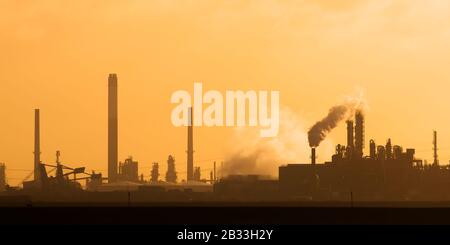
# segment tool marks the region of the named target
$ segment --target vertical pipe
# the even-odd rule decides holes
[[[316,163],[316,148],[311,148],[311,161],[312,165],[315,165]]]
[[[370,158],[372,159],[376,159],[377,155],[376,157],[376,144],[374,140],[370,140]]]
[[[194,169],[193,164],[193,152],[194,154],[193,147],[193,116],[192,107],[189,107],[188,112],[188,138],[187,161],[187,181],[192,181],[193,179],[193,173]]]
[[[439,163],[438,157],[437,138],[437,131],[434,131],[433,138],[433,144],[434,160],[433,165],[438,165]]]
[[[111,183],[116,182],[117,178],[118,152],[118,103],[117,80],[117,74],[109,74],[108,81],[108,182]]]
[[[349,120],[347,122],[347,146],[351,148],[355,147],[354,146],[354,125],[353,121]]]
[[[364,126],[365,128],[364,121],[364,116],[361,111],[357,111],[356,114],[355,119],[356,123],[355,128],[355,156],[360,159],[361,158],[363,157],[364,151],[363,153],[364,145]]]
[[[216,178],[216,163],[214,160],[213,172],[214,170],[213,175],[213,179],[215,183],[217,179]]]
[[[0,192],[5,191],[6,187],[6,167],[4,163],[0,163]]]
[[[40,183],[40,162],[41,164],[40,157],[41,152],[40,149],[40,111],[39,109],[35,109],[35,123],[34,128],[35,132],[34,133],[34,179],[36,183]]]

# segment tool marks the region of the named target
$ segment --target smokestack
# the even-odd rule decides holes
[[[6,167],[4,163],[0,163],[0,192],[5,191],[6,187]]]
[[[354,148],[354,125],[353,121],[349,120],[347,122],[347,146],[350,148]]]
[[[434,160],[433,165],[438,165],[439,163],[438,157],[437,138],[437,131],[434,131],[433,136],[433,144]]]
[[[35,109],[35,124],[34,131],[35,129],[34,136],[34,180],[36,183],[40,183],[40,162],[41,164],[40,157],[41,152],[40,149],[40,111],[39,109]]]
[[[370,140],[370,158],[372,159],[376,159],[376,144],[374,140]]]
[[[108,81],[108,182],[112,183],[117,181],[117,176],[118,154],[118,100],[117,83],[118,83],[116,74],[109,74]]]
[[[364,117],[361,111],[357,111],[355,117],[356,124],[355,127],[355,156],[358,158],[362,158],[363,156],[364,142],[364,126],[365,128],[364,121]]]
[[[189,107],[188,112],[188,140],[187,159],[187,181],[191,181],[194,180],[194,175],[193,156],[193,152],[194,154],[193,147],[193,116],[192,107]]]
[[[311,161],[312,165],[315,165],[316,163],[316,148],[312,147],[314,148],[311,148]]]
[[[214,160],[213,172],[214,170],[213,175],[213,179],[215,183],[217,181],[216,176],[216,163]]]

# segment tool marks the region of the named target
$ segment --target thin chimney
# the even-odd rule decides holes
[[[354,147],[354,122],[350,120],[348,120],[347,123],[347,145],[348,147],[353,149]]]
[[[215,183],[217,181],[216,176],[216,161],[214,161],[213,172],[214,170],[213,175],[213,179]]]
[[[108,182],[112,183],[117,181],[117,176],[118,154],[118,105],[117,78],[117,74],[109,74],[108,81]]]
[[[39,183],[40,181],[40,162],[41,164],[40,155],[41,154],[40,147],[40,111],[39,109],[35,109],[35,126],[34,131],[35,129],[34,136],[34,178],[35,182]]]
[[[312,147],[314,148],[311,148],[311,161],[312,165],[315,165],[316,163],[316,148]]]
[[[433,165],[439,165],[438,152],[438,150],[437,131],[434,131],[433,134],[433,156],[434,162],[433,160]]]
[[[361,111],[357,111],[355,116],[355,120],[356,124],[355,125],[355,152],[354,156],[355,156],[359,159],[363,158],[364,151],[363,153],[364,147],[364,132],[365,128],[364,121],[364,116],[362,112]]]
[[[193,152],[194,154],[193,145],[193,116],[192,107],[189,107],[188,112],[188,140],[187,159],[187,181],[191,181],[194,180],[194,175]]]

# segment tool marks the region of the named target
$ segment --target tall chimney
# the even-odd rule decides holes
[[[40,182],[40,162],[41,164],[40,157],[41,152],[40,149],[40,111],[39,109],[35,109],[35,113],[34,142],[34,181],[39,184]]]
[[[438,148],[437,135],[437,131],[434,131],[433,136],[433,159],[434,157],[433,165],[439,165],[438,152]]]
[[[194,180],[194,176],[193,155],[194,151],[193,150],[193,116],[192,107],[189,107],[188,112],[188,140],[187,159],[187,181],[191,181]]]
[[[364,144],[364,126],[365,128],[364,121],[364,117],[361,111],[357,111],[355,117],[356,124],[355,127],[355,151],[354,156],[356,156],[358,158],[362,158],[364,153],[363,154]]]
[[[316,163],[316,148],[311,148],[311,161],[312,165],[315,165]]]
[[[117,176],[118,154],[118,105],[117,78],[117,74],[109,74],[108,81],[108,182],[112,183],[117,181]]]
[[[213,170],[214,171],[213,174],[213,179],[215,183],[217,179],[216,178],[216,161],[214,161]]]
[[[347,146],[351,148],[354,148],[354,125],[353,121],[349,120],[347,122]]]

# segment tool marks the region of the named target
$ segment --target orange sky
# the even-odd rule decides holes
[[[299,118],[305,130],[325,115],[329,107],[340,101],[343,96],[363,91],[369,107],[367,114],[366,143],[372,137],[381,145],[391,136],[394,143],[416,148],[418,157],[431,160],[432,130],[439,130],[440,156],[441,164],[447,164],[450,157],[450,119],[448,97],[450,89],[450,2],[440,0],[356,1],[299,0],[285,1],[168,1],[164,0],[80,1],[0,1],[0,162],[7,163],[9,183],[17,184],[31,171],[33,163],[33,108],[41,108],[42,140],[42,161],[53,162],[55,150],[61,150],[63,162],[70,166],[83,166],[106,173],[107,145],[107,73],[117,73],[119,78],[119,160],[131,155],[140,162],[141,172],[149,176],[151,162],[158,161],[161,165],[161,176],[165,173],[167,154],[175,156],[180,179],[185,178],[186,129],[173,127],[170,121],[171,108],[170,97],[173,91],[181,89],[192,91],[194,81],[203,82],[204,89],[279,90],[281,104]],[[213,158],[220,162],[232,140],[230,128],[196,128],[195,133],[195,161],[204,169],[203,176],[207,177]],[[331,142],[345,143],[345,127],[341,126],[330,135],[330,141],[319,150],[319,161],[330,159]],[[297,161],[308,161],[308,149],[299,143]]]

